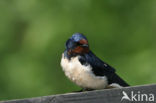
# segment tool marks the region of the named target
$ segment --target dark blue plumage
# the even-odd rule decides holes
[[[79,56],[77,57],[79,57],[79,61],[82,65],[86,66],[90,65],[92,69],[91,69],[94,75],[98,77],[101,77],[106,76],[107,78],[108,84],[116,83],[124,87],[129,85],[123,80],[115,73],[115,69],[101,60],[94,54],[93,53],[90,49],[89,51],[89,47],[87,38],[83,35],[79,33],[75,33],[71,38],[67,40],[66,45],[66,49],[64,53],[64,56],[70,61],[71,58]]]
[[[72,37],[67,40],[66,44],[66,48],[67,50],[72,49],[74,49],[78,44],[79,46],[78,42],[82,39],[86,40],[87,42],[87,38],[83,35],[79,33],[74,33],[76,34],[72,35]]]
[[[75,41],[76,42],[80,41],[82,39],[88,40],[87,39],[83,34],[79,33],[76,33],[72,35],[71,39]]]
[[[101,60],[90,51],[89,53],[82,55],[81,54],[79,61],[80,59],[81,64],[86,65],[91,65],[92,69],[92,70],[96,76],[107,76],[108,78],[108,80],[109,84],[113,83],[117,83],[121,85],[122,86],[128,86],[128,84],[124,81],[115,73],[115,69],[106,63]]]

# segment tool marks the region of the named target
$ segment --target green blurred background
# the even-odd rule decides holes
[[[131,85],[141,85],[145,84],[156,83],[156,17],[156,0],[0,0],[0,100],[34,97],[41,96],[64,93],[75,91],[80,89],[80,88],[68,80],[64,75],[60,66],[61,55],[65,48],[64,46],[66,41],[73,33],[78,32],[84,33],[88,38],[91,49],[100,58],[116,68],[118,74],[123,78]]]

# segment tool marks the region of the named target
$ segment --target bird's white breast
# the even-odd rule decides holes
[[[70,59],[72,60],[68,60],[65,56],[64,58],[64,55],[62,55],[61,65],[66,76],[72,81],[78,85],[84,88],[98,89],[102,89],[104,88],[108,85],[107,78],[104,76],[95,76],[93,73],[91,69],[92,69],[90,65],[86,66],[85,66],[80,63],[78,59],[80,57],[74,57]]]

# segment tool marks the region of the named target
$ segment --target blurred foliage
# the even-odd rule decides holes
[[[156,0],[97,0],[99,1],[91,0],[26,0],[0,0],[0,100],[41,96],[75,91],[80,89],[80,88],[68,80],[64,75],[60,66],[61,55],[65,48],[64,45],[66,41],[73,33],[78,32],[84,33],[88,37],[91,49],[100,58],[116,68],[118,74],[127,81],[130,85],[139,85],[152,83],[156,83],[155,69],[156,65]]]

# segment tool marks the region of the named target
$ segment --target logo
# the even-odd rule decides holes
[[[130,101],[137,101],[141,102],[139,101],[143,102],[147,101],[148,102],[156,101],[155,100],[154,94],[150,93],[149,94],[143,93],[142,93],[139,91],[136,92],[132,91],[130,93],[130,95],[129,95],[124,91],[122,91],[123,97],[122,96],[121,101],[125,100]]]
[[[126,92],[125,91],[121,92],[123,93],[123,96],[121,100],[122,102],[123,99],[131,101]]]

